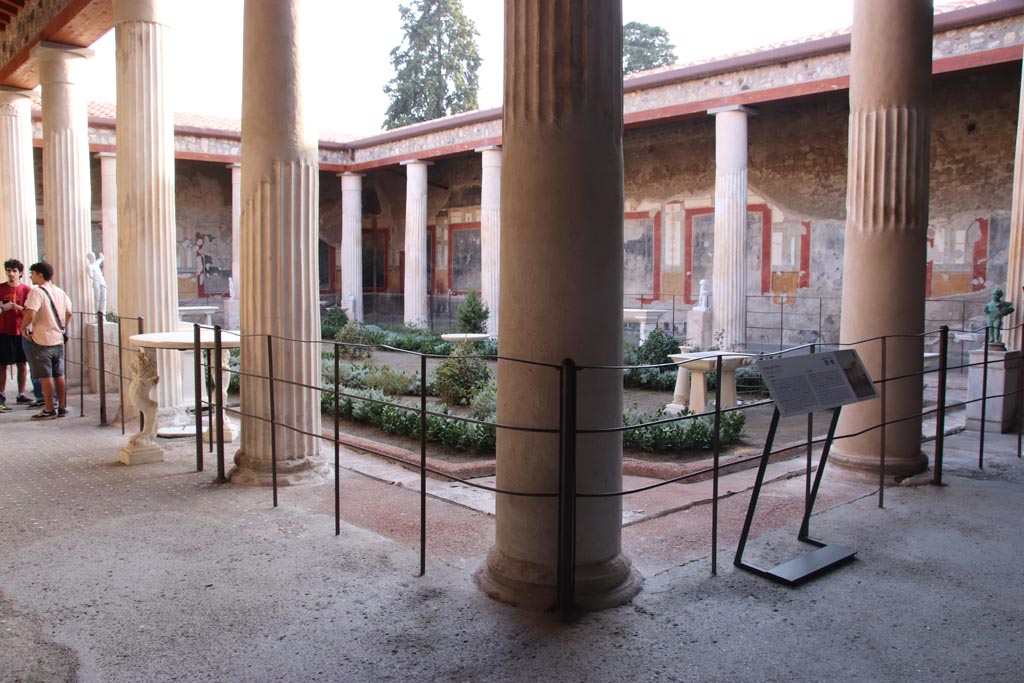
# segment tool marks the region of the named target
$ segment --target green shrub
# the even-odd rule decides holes
[[[472,399],[470,403],[470,416],[474,419],[482,421],[495,422],[497,397],[496,392],[496,381],[492,378],[481,388]]]
[[[321,317],[321,338],[327,340],[332,340],[336,339],[340,331],[349,321],[348,317],[344,309],[338,307],[334,307],[327,310]]]
[[[373,351],[372,346],[375,342],[370,332],[362,325],[355,321],[348,321],[340,330],[336,336],[336,340],[343,343],[337,347],[341,358],[354,359],[371,358]]]
[[[421,389],[420,384],[419,373],[410,374],[399,370],[395,370],[387,366],[373,366],[368,374],[363,380],[364,386],[374,389],[378,389],[391,396],[419,394]]]
[[[670,391],[674,389],[677,376],[677,368],[629,368],[623,373],[624,387],[658,391]]]
[[[677,451],[710,449],[713,445],[713,423],[710,418],[701,417],[626,430],[623,434],[623,444],[625,448],[647,451]],[[745,422],[745,416],[741,411],[722,413],[720,439],[723,446],[733,443],[739,439]],[[623,417],[624,426],[640,425],[673,417],[660,410],[654,413],[646,413],[638,411],[635,405]]]
[[[487,306],[480,298],[475,291],[470,290],[462,304],[457,308],[457,331],[461,333],[486,333],[486,322],[489,315],[489,310]]]
[[[680,345],[679,341],[660,328],[654,328],[643,342],[637,347],[635,365],[658,365],[672,362],[668,355],[680,353]]]
[[[491,374],[484,359],[478,356],[472,355],[472,349],[467,345],[462,345],[457,349],[460,355],[452,356],[441,361],[435,373],[433,390],[440,399],[449,405],[463,405],[469,403],[491,378]]]

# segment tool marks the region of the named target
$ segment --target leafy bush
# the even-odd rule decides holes
[[[340,331],[349,321],[348,317],[344,309],[338,307],[334,307],[327,310],[321,317],[321,339],[332,340],[336,339]]]
[[[656,327],[650,332],[645,340],[636,349],[636,365],[658,365],[672,362],[668,355],[680,353],[680,345],[679,341],[660,328]]]
[[[659,391],[670,391],[674,389],[678,373],[676,368],[629,368],[623,373],[624,387]]]
[[[338,353],[343,358],[352,359],[371,358],[373,351],[372,346],[375,342],[370,332],[362,325],[354,321],[348,321],[340,330],[335,339],[343,344],[338,347]]]
[[[395,370],[387,366],[375,366],[364,380],[364,384],[367,388],[378,389],[389,395],[394,396],[416,394],[420,394],[420,382],[419,373],[410,374],[399,370]]]
[[[433,392],[448,405],[458,405],[469,404],[490,379],[491,374],[484,359],[478,356],[472,355],[472,349],[467,345],[461,345],[458,350],[460,355],[452,356],[442,361],[435,372]]]
[[[474,419],[482,421],[495,422],[497,397],[496,390],[496,381],[492,378],[480,389],[472,399],[470,403],[470,416]]]
[[[457,331],[461,333],[486,333],[486,322],[489,315],[489,309],[474,290],[470,290],[462,304],[457,308]]]
[[[643,427],[628,430],[623,433],[623,444],[625,448],[647,451],[677,451],[710,449],[713,445],[713,423],[711,419],[702,417]],[[745,415],[738,411],[721,414],[721,444],[726,445],[732,443],[739,439],[745,422]],[[638,425],[666,419],[672,416],[661,410],[654,413],[639,412],[634,405],[623,417],[624,426]]]

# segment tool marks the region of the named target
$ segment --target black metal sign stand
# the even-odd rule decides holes
[[[851,560],[858,551],[843,546],[827,544],[809,537],[809,522],[836,429],[841,407],[836,407],[834,411],[817,469],[813,485],[806,503],[804,515],[798,536],[800,541],[815,545],[817,549],[770,569],[765,569],[743,562],[743,555],[766,471],[780,417],[778,407],[774,412],[738,546],[734,565],[739,568],[788,586],[795,586]]]

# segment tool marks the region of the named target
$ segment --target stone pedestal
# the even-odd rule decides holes
[[[139,465],[164,461],[164,452],[162,448],[152,444],[146,445],[130,445],[122,447],[119,452],[119,462],[125,465]]]
[[[119,369],[118,364],[118,338],[119,326],[114,323],[104,323],[104,354],[106,393],[119,393],[119,384],[117,374]],[[87,387],[90,392],[95,393],[99,392],[99,357],[97,345],[98,324],[90,323],[85,326],[85,362],[87,369]]]
[[[232,298],[230,299],[225,299],[223,303],[223,312],[226,329],[233,330],[240,330],[240,312],[241,308],[240,299]]]
[[[969,356],[970,367],[968,371],[968,401],[976,401],[967,405],[967,429],[979,431],[983,428],[981,420],[982,402],[976,400],[982,398],[983,383],[987,371],[987,380],[986,395],[992,397],[985,400],[985,414],[984,430],[988,432],[1003,433],[1014,431],[1018,397],[1014,392],[1018,391],[1021,351],[1010,351],[990,345],[988,353],[988,366],[981,365],[985,359],[984,349],[970,351]]]
[[[687,341],[690,345],[695,346],[703,350],[707,350],[713,345],[713,337],[712,314],[710,310],[702,310],[694,309],[687,312],[687,324],[686,333]]]

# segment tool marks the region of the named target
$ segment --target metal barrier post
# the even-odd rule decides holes
[[[578,617],[575,604],[576,524],[576,447],[577,373],[575,361],[568,359],[563,360],[561,369],[560,448],[558,514],[557,601],[558,609],[564,621],[573,621]]]
[[[779,297],[780,305],[780,318],[779,341],[779,350],[781,351],[784,347],[784,305],[785,299],[784,295]]]
[[[340,435],[339,397],[340,389],[340,357],[338,351],[338,344],[335,342],[333,351],[334,393],[333,417],[334,427],[334,485],[335,527],[336,536],[340,534],[340,445],[339,441]]]
[[[216,390],[215,402],[216,412],[216,431],[210,433],[216,435],[217,449],[218,482],[227,482],[225,470],[224,427],[224,405],[227,388],[223,381],[223,361],[222,357],[223,349],[222,344],[221,329],[220,325],[214,325],[214,356],[213,361],[214,367],[213,380]],[[210,427],[213,428],[214,422],[210,419]]]
[[[419,576],[425,575],[426,551],[426,475],[427,441],[427,373],[426,355],[421,353],[420,360],[420,439],[420,566]]]
[[[1021,401],[1024,396],[1024,362],[1019,357],[1017,362],[1018,372],[1018,382],[1016,414],[1017,418],[1017,457],[1022,458],[1022,439],[1024,439],[1024,402]]]
[[[883,336],[881,340],[881,368],[882,382],[880,395],[881,405],[880,461],[878,507],[883,509],[884,503],[886,446],[887,426],[887,337]]]
[[[79,351],[79,387],[80,409],[80,417],[84,417],[84,389],[86,381],[85,346],[85,312],[79,316],[80,324]]]
[[[805,496],[805,509],[809,506],[811,494],[811,475],[813,455],[813,412],[807,412],[807,433],[806,456]],[[815,352],[815,343],[811,343],[809,347],[809,353],[813,355]]]
[[[276,415],[273,366],[273,336],[268,334],[267,337],[267,359],[269,391],[270,426],[272,473],[272,485],[273,507],[278,507],[277,462],[276,435]]]
[[[936,439],[933,467],[934,465],[932,485],[942,486],[942,474],[944,451],[944,440],[947,384],[948,362],[947,364],[949,327],[943,324],[940,329],[939,360],[939,370],[937,394]]]
[[[983,469],[984,446],[985,440],[988,387],[989,355],[990,326],[986,326],[985,331],[985,340],[983,350],[983,364],[982,387],[981,408],[979,438],[978,468]]]
[[[196,427],[196,472],[202,472],[204,468],[203,453],[203,437],[202,418],[203,410],[201,390],[202,351],[201,346],[201,330],[199,324],[195,322],[193,343],[194,355],[194,392]]]
[[[717,575],[718,522],[718,508],[721,442],[720,438],[721,430],[722,367],[723,363],[722,355],[718,354],[716,361],[716,383],[713,444],[713,479],[712,512],[711,563],[711,575]]]
[[[137,322],[137,334],[144,334],[144,318],[140,316],[136,318]],[[145,419],[144,415],[140,409],[139,415],[140,431],[145,425]]]
[[[122,435],[126,434],[125,423],[125,415],[124,406],[125,402],[123,358],[124,358],[123,337],[123,326],[122,319],[118,316],[118,371],[119,393],[119,405],[120,419]]]
[[[106,403],[105,360],[105,347],[104,314],[100,312],[96,312],[97,320],[98,379],[100,426],[108,426]]]

